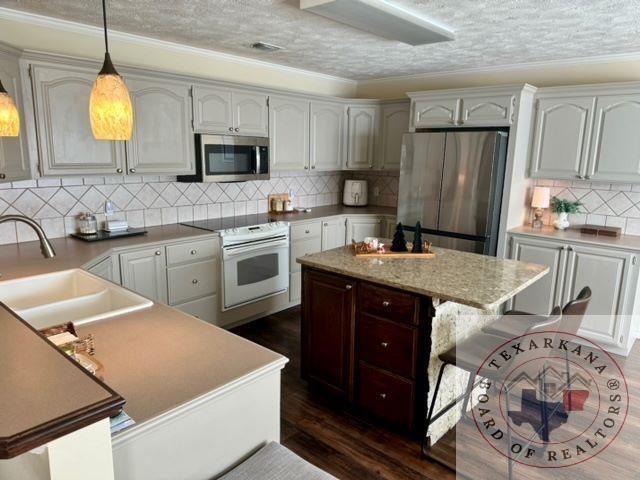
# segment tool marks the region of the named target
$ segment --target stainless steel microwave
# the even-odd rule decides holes
[[[262,180],[269,179],[269,140],[265,137],[255,137],[195,134],[196,148],[196,175],[188,175],[178,176],[177,180],[183,182],[237,182],[253,180]]]

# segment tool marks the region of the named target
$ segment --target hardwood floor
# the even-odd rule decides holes
[[[448,469],[421,457],[419,441],[376,425],[347,407],[335,403],[315,392],[310,391],[306,383],[300,377],[300,309],[293,308],[236,328],[233,332],[284,355],[290,359],[283,372],[282,383],[282,419],[281,442],[297,454],[342,480],[395,479],[411,479],[446,480],[455,479],[456,475]],[[629,387],[630,403],[627,420],[621,434],[607,451],[576,469],[536,469],[516,467],[516,479],[580,478],[584,480],[611,478],[640,480],[635,457],[640,443],[640,412],[638,406],[640,398],[640,341],[629,357],[617,359],[624,372]],[[473,439],[458,443],[458,465],[464,464],[467,478],[490,480],[506,478],[506,460],[500,455],[491,452],[486,445]],[[448,436],[439,446],[456,447],[455,437]]]

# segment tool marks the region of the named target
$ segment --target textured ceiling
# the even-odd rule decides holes
[[[122,31],[239,55],[352,79],[364,79],[454,70],[474,67],[503,66],[519,63],[567,59],[610,54],[640,52],[640,0],[396,0],[396,3],[412,8],[454,29],[456,33],[456,41],[414,47],[374,36],[299,9],[297,0],[108,0],[109,27]],[[100,0],[0,0],[0,6],[95,25],[101,25]],[[285,47],[285,52],[263,53],[250,49],[248,44],[263,41]]]

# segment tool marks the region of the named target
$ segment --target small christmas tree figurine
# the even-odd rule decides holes
[[[418,221],[415,226],[415,231],[413,245],[411,252],[412,253],[423,253],[423,243],[422,238],[421,225],[419,221]]]
[[[407,252],[407,246],[402,225],[402,223],[398,223],[395,231],[392,243],[390,250],[394,252]]]

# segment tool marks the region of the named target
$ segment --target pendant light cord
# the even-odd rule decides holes
[[[102,0],[103,17],[104,35],[105,43],[105,47],[106,53],[109,53],[108,39],[107,32],[107,28],[106,7],[106,0]]]

